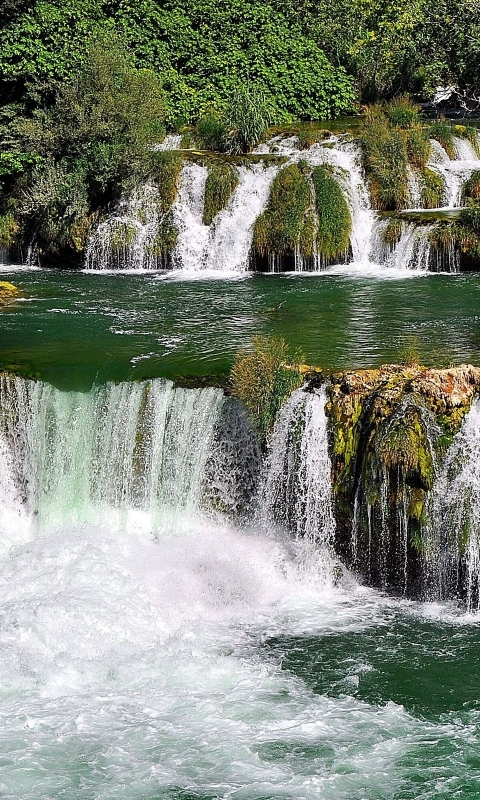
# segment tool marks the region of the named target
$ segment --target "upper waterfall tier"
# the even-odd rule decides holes
[[[447,256],[442,236],[423,222],[388,227],[380,214],[373,209],[369,194],[371,187],[364,175],[362,149],[346,136],[333,136],[301,150],[296,137],[276,137],[243,159],[195,157],[187,151],[171,155],[185,160],[178,175],[176,198],[170,206],[166,205],[161,186],[148,185],[125,200],[113,214],[102,221],[91,237],[86,256],[86,269],[91,270],[119,269],[138,271],[168,268],[185,273],[237,274],[253,269],[272,271],[317,271],[336,264],[350,264],[357,269],[384,266],[388,268],[456,272],[460,266],[458,245]],[[480,161],[471,142],[454,136],[454,150],[449,156],[440,143],[432,138],[426,171],[408,166],[406,177],[407,206],[417,211],[435,206],[442,210],[465,207],[467,182],[480,171]],[[329,180],[337,184],[348,209],[350,222],[344,221],[348,246],[332,247],[331,237],[338,235],[341,213],[330,195],[318,194],[315,175],[319,168],[326,170]],[[296,164],[306,180],[303,200],[291,182],[280,191],[282,176]],[[257,222],[264,218],[269,234],[266,247],[267,260],[259,258]],[[167,156],[170,145],[178,146],[177,138],[171,136],[162,147]],[[283,214],[279,202],[285,204],[283,221],[274,217]],[[431,247],[437,239],[442,243]]]

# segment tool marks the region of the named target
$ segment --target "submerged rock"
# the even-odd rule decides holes
[[[0,281],[0,308],[1,308],[16,299],[21,295],[20,290],[16,286],[11,283],[4,281]]]

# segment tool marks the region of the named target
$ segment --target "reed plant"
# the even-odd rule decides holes
[[[447,122],[445,118],[441,117],[430,124],[429,129],[429,136],[441,145],[450,159],[454,159],[455,155],[454,132],[451,124]]]

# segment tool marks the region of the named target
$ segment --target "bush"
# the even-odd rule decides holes
[[[198,121],[195,131],[195,138],[198,144],[205,149],[218,152],[223,151],[226,145],[226,126],[224,122],[217,113],[213,111],[209,111]]]
[[[229,201],[239,182],[239,178],[237,170],[231,165],[227,163],[217,163],[209,166],[208,176],[206,180],[203,215],[203,224],[210,225],[218,213],[226,208]]]
[[[337,181],[326,167],[314,167],[312,174],[312,178],[315,191],[316,207],[318,218],[318,225],[316,241],[316,251],[322,255],[327,263],[347,252],[350,244],[350,234],[352,226],[352,221],[350,211],[342,191]]]
[[[266,439],[273,429],[278,412],[283,404],[294,390],[302,385],[303,379],[296,365],[301,361],[299,355],[293,352],[285,340],[280,338],[255,336],[252,343],[253,347],[252,351],[241,351],[236,355],[230,378],[232,395],[238,398],[246,407],[262,441]]]

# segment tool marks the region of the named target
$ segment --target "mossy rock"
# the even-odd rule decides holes
[[[11,283],[4,281],[0,281],[0,308],[5,306],[19,298],[21,295],[20,289]]]
[[[218,214],[225,209],[239,183],[239,177],[237,169],[232,165],[227,162],[219,162],[212,162],[209,166],[205,187],[205,193],[203,215],[203,224],[210,225]]]

